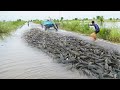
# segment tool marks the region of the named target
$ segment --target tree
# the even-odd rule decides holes
[[[17,21],[23,21],[21,19],[17,19]]]
[[[112,20],[112,18],[109,18],[109,20]]]
[[[116,20],[119,20],[119,18],[116,18]]]
[[[96,19],[99,20],[100,18],[100,16],[96,16]]]
[[[84,20],[88,20],[88,18],[84,18]]]
[[[101,23],[101,25],[102,25],[104,21],[104,17],[102,16],[100,16],[99,19]]]
[[[78,20],[78,18],[75,18],[75,20]]]
[[[96,16],[97,20],[101,22],[101,26],[102,25],[104,21],[104,17],[102,16]]]
[[[65,18],[61,17],[61,21]]]

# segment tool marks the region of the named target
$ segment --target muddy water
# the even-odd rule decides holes
[[[41,27],[39,25],[35,25],[32,23],[30,23],[30,27],[26,26],[28,25],[26,24],[22,27],[18,29],[15,33],[12,34],[12,36],[2,41],[0,41],[0,79],[75,79],[88,78],[85,76],[81,75],[75,70],[69,70],[69,67],[61,64],[56,63],[53,59],[46,55],[46,54],[35,48],[33,48],[27,45],[27,43],[25,43],[21,37],[23,33],[31,28],[37,27]]]

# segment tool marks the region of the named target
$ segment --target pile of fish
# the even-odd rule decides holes
[[[26,41],[31,45],[36,47],[42,50],[47,53],[47,54],[51,56],[60,63],[67,64],[71,64],[72,66],[72,68],[74,68],[81,72],[81,71],[88,76],[93,77],[93,76],[98,79],[119,79],[120,77],[120,54],[116,51],[108,50],[102,47],[95,45],[89,43],[82,40],[79,39],[81,38],[76,38],[72,36],[67,35],[67,36],[59,34],[60,33],[53,32],[43,31],[37,28],[34,28],[29,31],[25,33],[24,32],[24,37],[25,41]]]

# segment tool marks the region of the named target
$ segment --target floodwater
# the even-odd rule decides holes
[[[30,46],[21,38],[23,33],[31,28],[41,28],[39,24],[30,23],[30,25],[28,28],[27,23],[22,27],[20,28],[10,36],[7,38],[1,41],[0,42],[0,79],[87,79],[88,77],[80,73],[74,69],[72,70],[68,69],[72,66],[70,65],[68,66],[61,64],[56,63],[55,60],[54,60],[46,54],[40,50],[36,48]],[[85,36],[81,34],[78,34],[71,32],[59,29],[58,32],[55,31],[51,29],[51,30],[48,31],[52,31],[61,34],[69,35],[74,36],[83,40],[103,47],[116,50],[120,52],[120,44],[115,44],[101,39],[97,39],[97,41],[93,42],[90,38],[89,36]]]
[[[103,27],[110,28],[120,28],[120,22],[104,22],[103,25]],[[99,23],[99,25],[100,25],[100,24]]]
[[[88,78],[87,76],[79,75],[81,74],[77,71],[73,69],[74,70],[69,70],[70,67],[65,65],[56,63],[52,58],[48,56],[44,53],[38,49],[30,46],[26,43],[25,43],[23,39],[21,38],[23,33],[31,28],[35,28],[37,27],[39,28],[40,26],[36,24],[30,23],[30,25],[28,28],[27,23],[22,27],[20,28],[9,37],[0,42],[0,79],[79,79]]]

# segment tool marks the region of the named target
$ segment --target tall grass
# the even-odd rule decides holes
[[[62,21],[60,24],[60,28],[71,31],[84,34],[86,35],[90,35],[93,31],[94,33],[94,27],[90,27],[89,24],[89,22],[84,22],[83,20],[83,22],[76,20],[72,21]],[[103,26],[104,27],[100,27],[100,32],[97,34],[98,38],[99,38],[110,41],[120,43],[120,28],[116,27],[118,26],[111,28],[106,28]]]
[[[42,22],[42,20],[33,20],[33,22],[37,24],[41,24]]]
[[[116,42],[120,43],[120,29],[118,30],[119,29],[114,29],[112,30],[111,30],[108,40],[115,42]]]
[[[0,38],[4,38],[3,37],[8,35],[12,32],[16,30],[18,28],[25,24],[25,21],[9,21],[7,22],[0,22]]]
[[[10,21],[6,22],[0,22],[0,33],[8,33],[15,30],[19,27],[23,25],[24,25],[25,22],[23,21]]]
[[[93,32],[93,29],[89,27],[89,24],[85,22],[75,21],[70,21],[72,22],[67,21],[65,22],[61,22],[60,27],[60,28],[71,31],[85,34],[89,34]]]
[[[108,40],[110,35],[111,29],[107,28],[103,28],[105,27],[101,28],[100,27],[100,32],[98,33],[98,37],[105,40]]]

